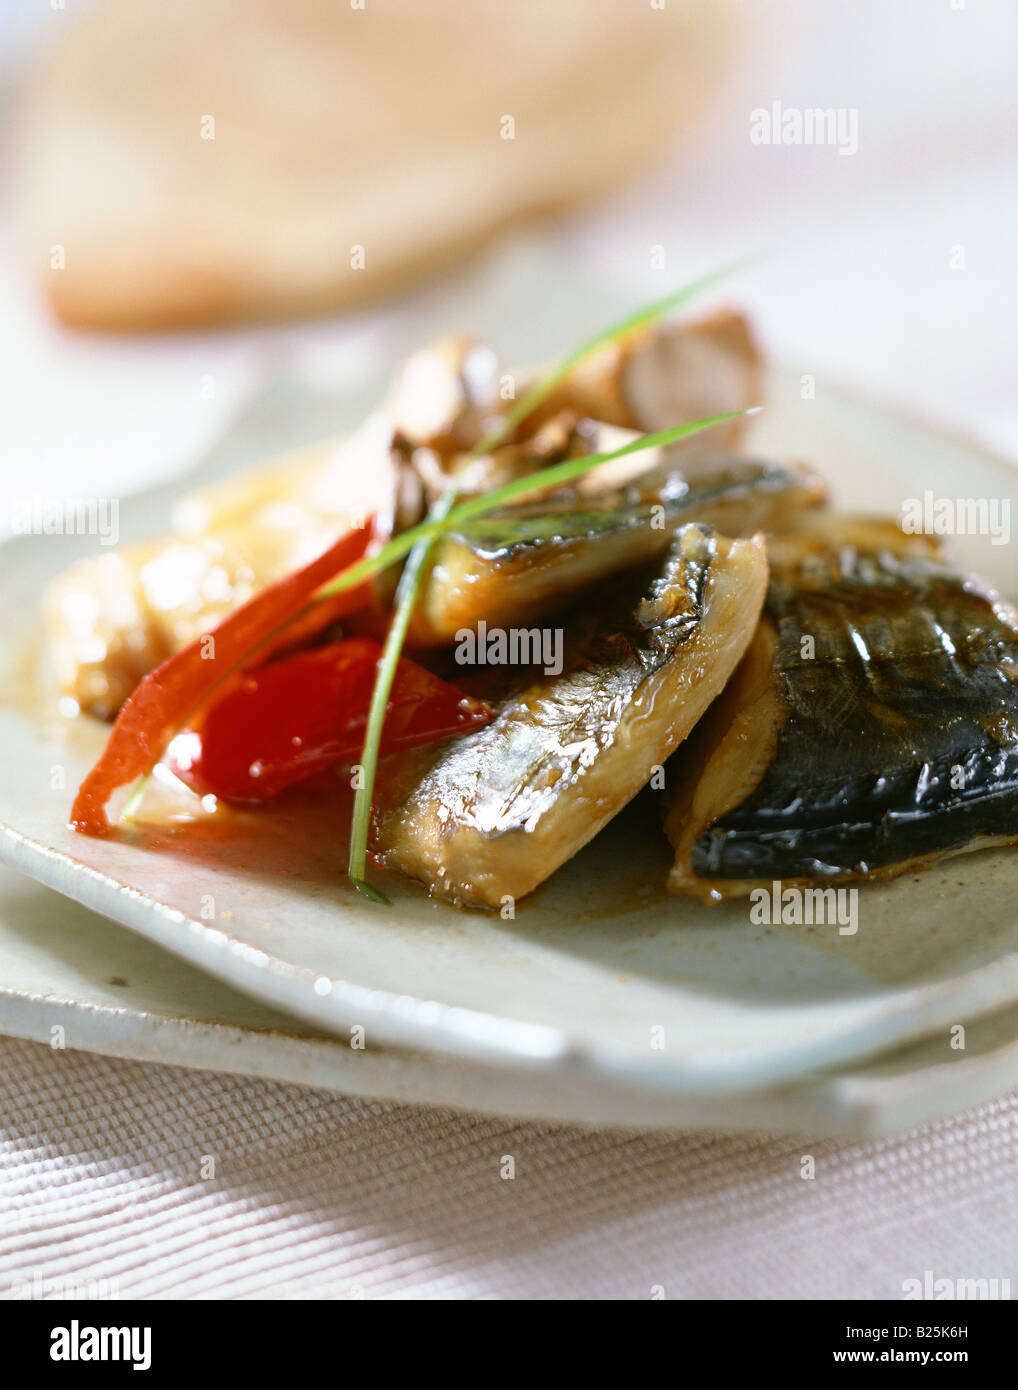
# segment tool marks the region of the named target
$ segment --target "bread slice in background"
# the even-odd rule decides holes
[[[395,293],[426,273],[453,266],[502,227],[611,187],[650,159],[679,128],[692,128],[724,68],[732,33],[732,0],[668,0],[663,10],[641,0],[364,0],[363,10],[337,0],[99,0],[75,19],[69,14],[25,81],[19,151],[28,253],[57,315],[70,324],[106,329],[139,330],[322,313]],[[50,268],[53,247],[63,247],[63,268]],[[502,139],[506,116],[514,121],[515,139]],[[351,265],[354,247],[363,247],[363,269]]]

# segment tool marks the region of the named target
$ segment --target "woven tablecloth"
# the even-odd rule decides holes
[[[1010,1278],[1018,1288],[1018,1095],[898,1138],[864,1144],[728,1137],[596,1132],[354,1099],[291,1085],[110,1059],[9,1039],[0,1041],[0,1296],[88,1288],[128,1297],[631,1299],[670,1298],[899,1298],[909,1278]],[[815,1178],[801,1176],[806,1152],[815,1159]],[[507,1154],[514,1158],[515,1178],[503,1178]]]

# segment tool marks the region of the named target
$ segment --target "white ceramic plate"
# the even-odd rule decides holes
[[[662,894],[666,849],[654,816],[640,803],[519,908],[514,923],[431,903],[415,885],[394,885],[391,911],[360,900],[343,881],[343,847],[323,833],[254,816],[217,835],[129,833],[117,841],[83,840],[64,828],[71,790],[101,746],[105,731],[82,721],[62,722],[37,699],[26,704],[14,679],[12,700],[0,707],[0,855],[42,882],[116,920],[247,994],[338,1035],[361,1025],[371,1047],[413,1049],[512,1074],[529,1071],[539,1092],[550,1085],[642,1099],[672,1114],[676,1105],[776,1085],[891,1048],[1018,1001],[1018,856],[998,851],[957,859],[929,873],[861,890],[858,934],[841,937],[834,928],[755,927],[741,904],[710,910]],[[840,502],[863,510],[892,512],[921,491],[1009,498],[1016,516],[1016,474],[978,451],[857,400],[820,391],[816,400],[800,400],[797,377],[776,379],[758,439],[759,449],[812,459],[832,479]],[[71,560],[81,541],[33,536],[10,543],[0,592],[7,652],[44,581]],[[282,391],[235,437],[218,460],[250,456],[252,439],[279,444],[309,413],[307,398]],[[1015,549],[976,538],[959,545],[960,552],[1010,593],[1016,592]],[[122,508],[123,536],[158,531],[164,523],[166,497],[151,493]]]
[[[1018,1082],[1018,1007],[971,1023],[960,1050],[944,1035],[907,1046],[876,1060],[809,1077],[785,1086],[738,1094],[691,1096],[653,1093],[548,1068],[541,1072],[374,1046],[359,1050],[239,993],[140,937],[8,869],[0,869],[0,1032],[56,1045],[145,1061],[235,1072],[404,1102],[439,1104],[504,1115],[597,1124],[778,1132],[811,1137],[843,1135],[860,1138],[895,1132],[986,1100]]]

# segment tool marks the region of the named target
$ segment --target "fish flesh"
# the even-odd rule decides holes
[[[725,685],[752,637],[766,590],[766,553],[762,537],[730,541],[704,525],[679,528],[665,556],[654,565],[586,596],[567,626],[563,670],[554,678],[519,672],[516,685],[499,702],[496,718],[483,730],[402,760],[378,795],[373,846],[382,865],[423,881],[435,895],[460,903],[498,908],[529,893],[592,838],[647,783]]]
[[[932,537],[904,535],[893,522],[845,520],[808,524],[770,541],[771,575],[764,615],[754,641],[727,689],[666,770],[666,829],[676,855],[668,887],[710,903],[775,882],[810,884],[897,875],[954,854],[1018,841],[1018,613],[986,585],[950,566]]]
[[[686,460],[681,468],[664,462],[624,484],[596,491],[590,484],[597,470],[582,479],[587,487],[534,502],[495,510],[443,535],[436,544],[412,623],[411,639],[422,646],[447,644],[482,620],[489,626],[511,627],[560,609],[584,587],[661,555],[678,525],[697,521],[712,525],[731,537],[781,529],[800,510],[818,505],[825,497],[825,483],[804,466],[728,456],[704,455]]]
[[[50,664],[60,695],[74,699],[80,709],[101,718],[112,718],[143,677],[173,653],[215,627],[225,616],[265,586],[306,565],[366,516],[376,516],[381,536],[397,524],[400,493],[398,469],[375,423],[347,439],[324,443],[184,497],[175,509],[173,534],[88,556],[55,578],[44,595],[43,610]]]

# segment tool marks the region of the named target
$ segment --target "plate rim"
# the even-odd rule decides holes
[[[0,986],[0,1024],[4,1036],[53,1046],[51,1028],[73,1018],[76,1041],[66,1049],[120,1059],[278,1082],[407,1105],[442,1106],[461,1113],[507,1116],[521,1123],[546,1122],[624,1130],[725,1132],[866,1140],[888,1137],[989,1101],[1018,1084],[1018,1028],[972,1054],[955,1053],[950,1061],[928,1061],[890,1075],[868,1074],[851,1066],[807,1076],[789,1084],[724,1096],[663,1095],[652,1099],[621,1087],[606,1097],[600,1078],[595,1090],[589,1078],[578,1091],[571,1077],[566,1095],[532,1091],[533,1074],[519,1068],[498,1075],[484,1062],[452,1059],[428,1052],[400,1051],[377,1045],[354,1051],[335,1038],[277,1028],[198,1018],[156,1009],[104,1004]],[[956,1091],[960,1084],[967,1093],[960,1104]]]

